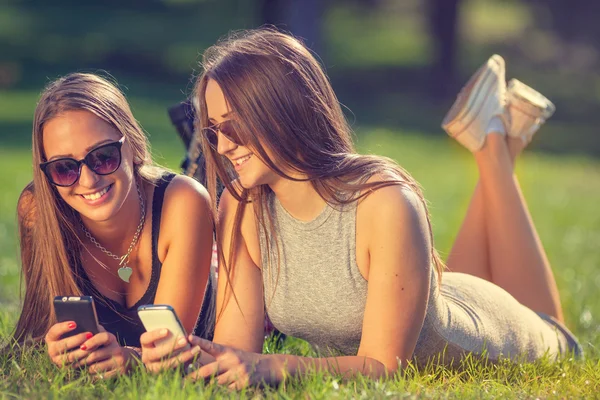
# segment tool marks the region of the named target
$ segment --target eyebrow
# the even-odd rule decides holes
[[[226,114],[221,115],[221,118],[226,118],[230,116],[232,113],[233,115],[233,111],[229,111],[229,112],[224,113]],[[214,118],[209,118],[209,122],[210,121],[216,122]]]
[[[86,153],[88,153],[95,148],[107,143],[111,143],[115,141],[112,139],[106,139],[96,143],[93,145],[86,148]],[[51,161],[55,159],[64,158],[73,158],[75,157],[71,154],[66,154],[68,155],[55,155],[52,157],[47,160]]]

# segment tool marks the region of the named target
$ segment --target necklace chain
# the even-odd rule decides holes
[[[145,203],[138,184],[136,182],[136,187],[138,195],[140,201],[141,211],[140,221],[135,232],[131,243],[127,251],[124,255],[120,257],[111,252],[101,245],[92,235],[87,229],[84,225],[82,221],[80,220],[81,227],[84,232],[86,236],[97,248],[110,257],[118,261],[120,266],[124,265],[128,259],[139,238],[141,232],[144,225],[146,212],[145,207]]]

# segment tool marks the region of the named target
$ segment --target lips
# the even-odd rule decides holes
[[[250,154],[235,159],[231,161],[235,168],[238,169],[242,167],[253,155],[251,152]]]
[[[80,194],[81,197],[88,201],[95,201],[99,199],[105,195],[111,189],[113,185],[112,184],[96,192],[88,194]]]

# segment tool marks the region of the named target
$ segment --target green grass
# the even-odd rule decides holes
[[[558,363],[504,364],[492,367],[468,359],[461,372],[432,367],[421,371],[408,368],[404,375],[379,382],[361,378],[346,382],[335,376],[311,375],[302,380],[290,382],[278,389],[251,389],[242,393],[230,393],[213,385],[185,383],[175,372],[155,377],[138,371],[133,375],[106,382],[94,382],[87,374],[57,369],[51,365],[46,355],[27,350],[14,359],[0,358],[0,398],[164,398],[219,397],[346,398],[423,397],[474,398],[513,397],[565,398],[598,396],[600,385],[600,304],[597,293],[600,288],[600,255],[597,250],[600,239],[600,214],[597,210],[600,199],[600,162],[591,158],[527,153],[519,163],[518,174],[533,217],[555,272],[569,327],[578,335],[588,356],[587,361],[564,360]],[[357,136],[360,151],[390,156],[395,159],[420,181],[430,203],[437,246],[442,254],[447,254],[463,217],[477,177],[472,157],[440,132],[436,135],[421,135],[417,132],[393,131],[373,126],[363,126]],[[19,268],[15,210],[18,193],[31,177],[30,134],[31,115],[38,92],[6,91],[0,94],[0,242],[0,337],[7,337],[13,329],[19,310]],[[134,112],[150,135],[154,150],[161,164],[177,169],[183,149],[167,118],[166,107],[179,98],[176,90],[157,98],[134,96],[141,92],[134,81],[120,80],[128,87]],[[311,354],[304,342],[288,340],[280,350],[297,354]],[[535,140],[544,141],[543,131]],[[362,119],[357,115],[359,127]]]

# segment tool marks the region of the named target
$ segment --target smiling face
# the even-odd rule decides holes
[[[115,172],[108,175],[99,175],[93,172],[87,165],[83,164],[79,178],[72,186],[66,187],[55,186],[61,198],[84,218],[99,222],[109,220],[117,214],[130,194],[134,178],[133,157],[129,144],[125,141],[121,149],[121,164]],[[46,160],[51,161],[66,157],[81,160],[92,150],[104,144],[119,141],[122,137],[121,133],[112,126],[91,112],[79,110],[65,112],[47,122],[43,129],[43,148]]]
[[[265,184],[273,185],[279,180],[283,178],[270,169],[254,152],[249,146],[240,145],[230,140],[218,130],[217,134],[218,140],[217,152],[230,160],[239,176],[240,184],[247,189]],[[210,125],[217,125],[227,120],[236,118],[235,112],[230,109],[221,88],[215,80],[209,79],[206,86],[205,97],[208,117]],[[265,147],[266,152],[269,153],[269,149]]]

